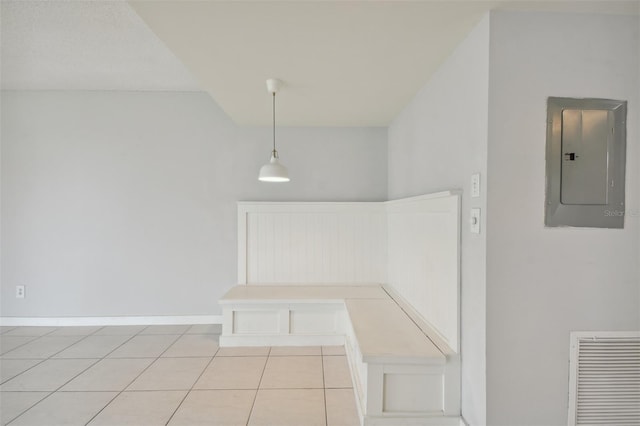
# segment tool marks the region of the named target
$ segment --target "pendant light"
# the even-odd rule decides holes
[[[280,80],[274,79],[268,79],[266,82],[268,91],[272,93],[273,101],[273,149],[271,153],[271,158],[269,163],[261,167],[259,174],[259,180],[265,182],[286,182],[290,181],[287,169],[279,161],[278,153],[276,149],[276,132],[275,109],[275,100],[276,94],[282,83]]]

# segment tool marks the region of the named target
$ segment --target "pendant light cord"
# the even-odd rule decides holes
[[[273,156],[277,158],[276,143],[276,113],[275,108],[276,106],[275,102],[276,94],[277,93],[273,92],[273,153],[272,151]]]

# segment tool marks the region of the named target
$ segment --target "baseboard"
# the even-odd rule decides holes
[[[0,326],[97,326],[120,325],[171,325],[194,324],[222,324],[222,315],[188,315],[186,316],[128,316],[106,317],[0,317]]]

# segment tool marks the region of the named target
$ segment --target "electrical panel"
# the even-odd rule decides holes
[[[546,187],[545,226],[564,226],[610,228],[624,228],[625,200],[626,111],[626,101],[599,99],[580,99],[549,97],[547,108]]]

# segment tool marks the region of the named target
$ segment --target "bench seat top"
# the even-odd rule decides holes
[[[390,298],[380,284],[373,285],[237,285],[230,289],[220,300],[220,304],[228,304],[240,302],[246,302],[297,303],[322,302],[333,301],[340,302],[351,299],[386,299]]]
[[[259,304],[270,303],[276,304],[311,303],[344,303],[350,319],[364,362],[389,362],[400,361],[404,363],[427,364],[444,364],[447,358],[380,285],[237,285],[230,289],[220,300],[220,304],[253,303]]]
[[[345,301],[348,314],[362,355],[365,362],[393,362],[402,359],[403,363],[430,364],[445,364],[446,358],[442,353],[396,303],[391,297],[385,299],[369,300],[364,299],[358,300],[351,299]]]

